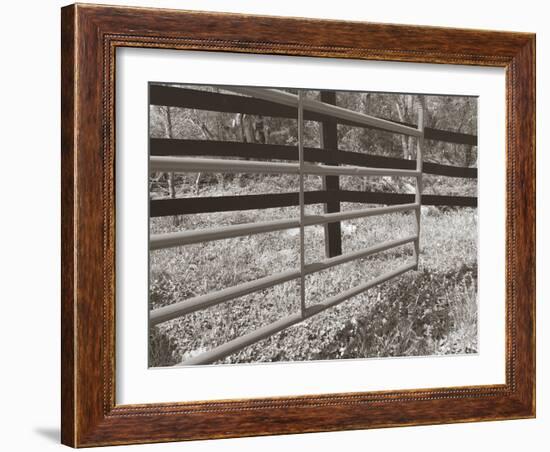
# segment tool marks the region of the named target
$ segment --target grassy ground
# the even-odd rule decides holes
[[[475,208],[449,209],[422,208],[421,263],[419,271],[411,271],[226,358],[223,363],[287,361],[460,353],[477,352],[477,214]],[[150,308],[155,308],[299,266],[299,237],[297,229],[150,252]],[[150,366],[169,366],[228,341],[299,310],[299,279],[158,325],[151,331]],[[308,276],[306,282],[307,304],[316,303],[412,260],[412,244]],[[387,215],[343,222],[343,248],[346,253],[385,241],[407,236],[414,232],[414,214]],[[201,228],[298,216],[298,208],[275,209],[181,216],[177,225],[171,217],[151,219],[151,233]],[[307,227],[306,232],[306,254],[308,263],[324,258],[324,232],[322,227]],[[223,193],[247,191],[234,184],[224,187]],[[206,196],[221,195],[215,187],[200,191]],[[308,207],[308,213],[321,212],[321,205]],[[346,210],[366,206],[343,204],[341,209]],[[290,190],[283,184],[280,191]]]

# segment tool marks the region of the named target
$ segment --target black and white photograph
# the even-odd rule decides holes
[[[430,94],[355,92],[269,87],[208,86],[150,82],[149,87],[149,367],[161,367],[206,364],[229,364],[474,354],[478,352],[477,243],[477,97]]]

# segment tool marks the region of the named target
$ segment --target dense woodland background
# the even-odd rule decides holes
[[[274,144],[297,146],[297,121],[289,119],[225,113],[161,106],[150,106],[150,137],[155,138],[192,139]],[[338,149],[414,160],[416,142],[414,138],[398,134],[370,129],[338,125]],[[418,96],[412,95],[377,93],[337,92],[337,105],[351,110],[392,120],[413,124],[417,124]],[[477,131],[477,98],[457,96],[423,96],[427,106],[424,125],[433,128],[475,135]],[[477,160],[477,146],[466,145],[427,140],[424,152],[424,161],[466,167],[475,167]],[[161,182],[151,189],[151,197],[171,196],[193,194],[185,189],[194,183],[195,192],[199,192],[202,187],[208,188],[215,181],[220,181],[220,175],[192,175],[182,174],[157,174],[152,182]],[[424,193],[475,196],[477,188],[475,181],[464,179],[453,179],[429,175],[424,175]],[[376,188],[396,192],[403,188],[396,178],[362,181],[361,189]],[[304,146],[320,147],[320,125],[316,122],[306,120],[304,134]],[[213,92],[232,93],[219,88],[193,85],[184,87]],[[342,182],[340,189],[356,189],[357,185],[350,179]],[[305,91],[306,97],[320,99],[319,91]],[[223,180],[231,179],[232,175],[223,175]],[[287,89],[295,94],[297,90]],[[410,186],[405,188],[409,191],[413,190]]]
[[[266,361],[403,356],[477,352],[477,212],[476,208],[422,207],[421,268],[370,290],[342,304],[225,359],[225,363]],[[285,231],[150,252],[150,310],[155,308],[299,266],[297,230]],[[299,305],[299,281],[293,281],[161,324],[150,331],[150,366],[172,365],[296,311]],[[152,105],[150,109],[150,137],[275,144],[297,146],[297,120],[225,113]],[[151,199],[272,193],[298,191],[297,175],[229,174],[218,173],[152,173],[149,180]],[[412,246],[405,246],[308,276],[306,283],[308,302],[317,302],[400,265],[412,257]],[[414,233],[414,213],[400,213],[342,222],[343,253]],[[298,216],[298,206],[257,211],[223,212],[150,218],[150,233],[156,233],[293,217]],[[338,125],[338,143],[341,150],[408,159],[416,159],[416,138],[377,130]],[[416,124],[419,100],[415,94],[337,92],[336,105],[383,118]],[[477,99],[472,97],[444,96],[424,96],[426,127],[470,134],[477,134]],[[477,161],[477,147],[426,140],[423,161],[475,168]],[[340,177],[340,188],[346,190],[414,193],[414,179],[401,177]],[[477,196],[477,180],[424,174],[423,194]],[[308,263],[325,258],[323,227],[307,227],[306,232],[306,255]],[[305,121],[304,146],[321,147],[321,132],[319,122]],[[306,190],[321,190],[321,177],[306,177]],[[365,204],[341,203],[342,210],[365,208]],[[226,92],[218,87],[185,86],[197,90]],[[322,212],[323,205],[309,205],[308,213]],[[319,91],[306,91],[309,98],[319,98]]]

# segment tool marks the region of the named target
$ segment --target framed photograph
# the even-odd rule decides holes
[[[523,418],[535,417],[535,38],[534,34],[75,4],[62,8],[62,443],[77,447]]]

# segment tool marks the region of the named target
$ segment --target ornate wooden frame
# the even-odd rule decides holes
[[[62,392],[62,443],[75,447],[338,430],[520,418],[535,416],[535,38],[534,34],[350,22],[87,5],[76,4],[62,8]],[[234,400],[120,406],[115,404],[115,264],[114,85],[115,49],[123,46],[362,59],[506,67],[507,144],[506,149],[506,383],[502,385]]]

